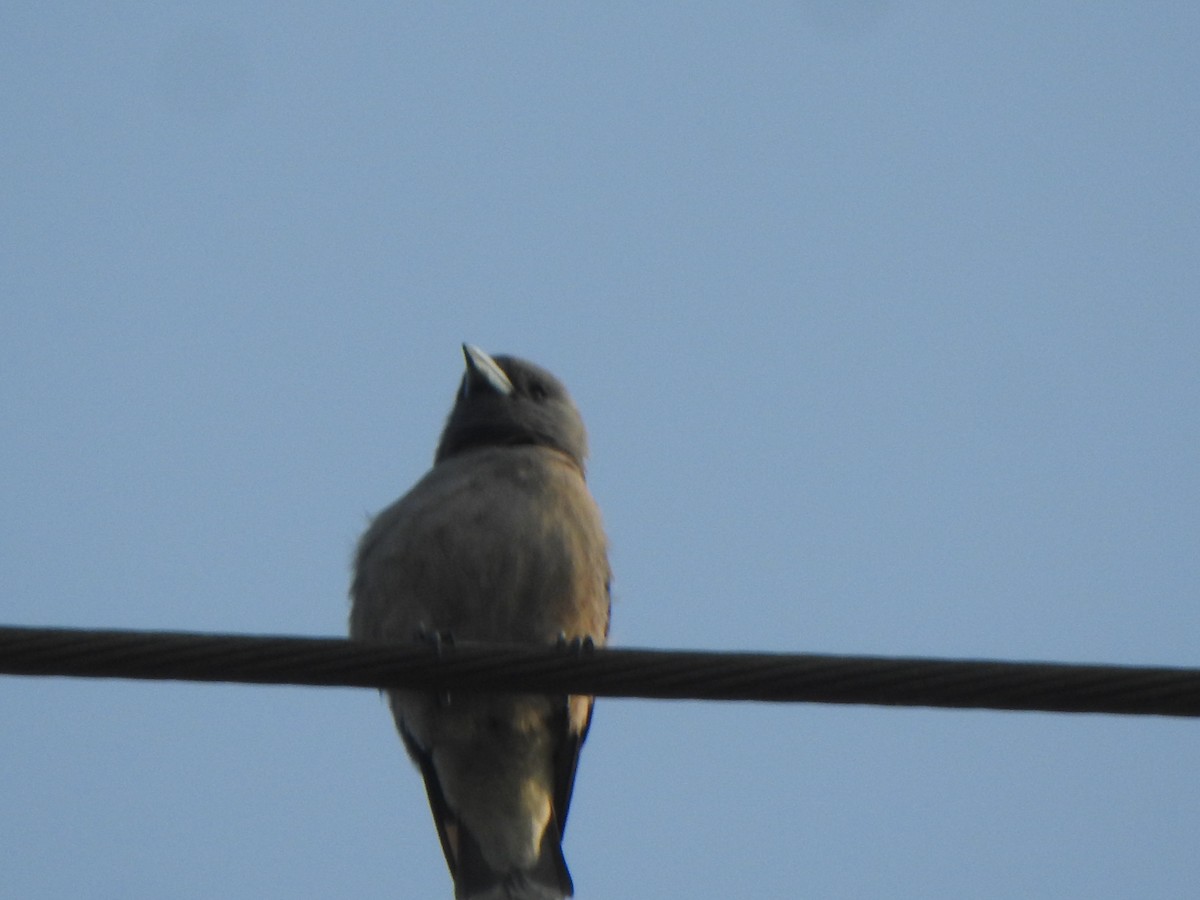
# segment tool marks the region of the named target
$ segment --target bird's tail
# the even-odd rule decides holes
[[[477,844],[464,833],[460,850],[459,865],[456,875],[456,900],[563,900],[573,896],[573,884],[563,856],[557,826],[552,821],[545,830],[538,859],[533,866],[528,869],[502,874],[495,873],[483,858]]]

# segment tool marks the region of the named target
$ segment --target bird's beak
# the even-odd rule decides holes
[[[464,397],[481,389],[504,396],[510,396],[514,390],[513,383],[492,357],[477,347],[463,343],[463,350],[467,370],[461,392]]]

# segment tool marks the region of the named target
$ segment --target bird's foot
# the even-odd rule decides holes
[[[556,646],[559,650],[564,651],[574,656],[581,656],[587,653],[591,653],[595,648],[595,641],[591,635],[578,636],[568,639],[565,633],[560,631],[557,637]]]
[[[445,647],[454,647],[453,634],[447,630],[435,630],[422,625],[416,630],[416,638],[418,642],[426,644],[432,648],[437,660],[441,661]],[[442,691],[437,694],[437,703],[440,709],[451,706],[451,695],[449,691]]]
[[[556,648],[574,658],[580,658],[593,652],[596,645],[592,635],[577,636],[568,639],[564,632],[559,632],[556,642]],[[564,694],[562,698],[564,711],[569,722],[571,714],[571,695]]]

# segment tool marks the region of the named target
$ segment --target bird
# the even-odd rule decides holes
[[[610,631],[611,579],[607,540],[599,509],[586,484],[587,435],[580,413],[560,380],[536,364],[510,355],[492,355],[464,343],[465,370],[436,449],[432,468],[402,497],[373,518],[357,546],[351,590],[350,637],[356,640],[397,643],[499,642],[565,646],[579,651],[604,644]],[[385,692],[403,744],[422,776],[457,900],[557,900],[573,896],[573,883],[561,849],[580,751],[592,722],[592,696],[515,695],[391,690]]]

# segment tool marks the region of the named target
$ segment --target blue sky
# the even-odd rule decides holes
[[[616,573],[613,642],[629,646],[961,656],[1197,666],[1200,631],[1200,14],[1194,4],[863,3],[406,5],[110,4],[85,10],[21,3],[0,12],[0,297],[0,622],[22,624],[342,635],[350,553],[366,521],[425,471],[460,373],[462,340],[537,360],[571,387],[592,433],[591,483],[606,515]],[[601,701],[580,773],[565,850],[581,897],[1191,897],[1200,878],[1196,724],[1187,721],[859,708]],[[3,898],[449,898],[451,891],[421,787],[374,692],[7,678],[0,682]]]

